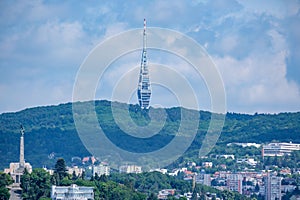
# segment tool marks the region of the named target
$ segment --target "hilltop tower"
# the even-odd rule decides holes
[[[141,62],[139,77],[139,80],[137,93],[139,104],[142,110],[143,109],[149,109],[150,100],[151,94],[151,88],[149,76],[149,72],[147,62],[147,53],[146,44],[147,40],[146,29],[146,21],[144,18],[143,42],[143,46]]]

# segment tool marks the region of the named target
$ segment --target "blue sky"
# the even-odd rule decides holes
[[[251,113],[258,112],[268,113],[294,111],[300,111],[300,2],[295,0],[275,1],[246,0],[180,1],[173,1],[0,1],[0,113],[17,111],[29,107],[57,104],[71,101],[73,86],[77,72],[84,59],[95,46],[109,37],[134,28],[141,28],[145,17],[149,26],[172,29],[183,33],[192,38],[205,48],[219,70],[226,90],[227,104],[228,111],[233,112]],[[161,106],[175,106],[158,94],[153,101],[160,101]],[[97,98],[110,98],[106,91],[97,91]],[[140,52],[129,56],[131,60],[140,61]],[[210,110],[209,103],[202,103],[200,109]],[[151,58],[157,62],[161,59],[154,51]],[[178,62],[178,68],[185,68],[185,64]],[[114,73],[113,67],[110,73]]]

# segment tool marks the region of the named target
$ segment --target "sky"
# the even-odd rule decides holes
[[[143,19],[146,18],[148,27],[158,27],[174,30],[182,33],[193,39],[204,48],[218,69],[225,88],[227,109],[229,112],[250,113],[263,113],[296,112],[300,110],[300,1],[294,0],[270,1],[252,0],[176,1],[66,1],[26,1],[0,1],[0,113],[9,112],[15,112],[30,107],[49,105],[55,105],[72,101],[73,87],[78,71],[84,60],[95,47],[108,38],[129,30],[143,27]],[[114,82],[108,83],[110,79],[119,80],[122,70],[140,66],[140,52],[134,52],[115,62],[107,73],[105,78],[99,82],[99,87],[96,93],[96,99],[111,99],[109,91],[113,86]],[[176,64],[176,70],[192,74],[192,68],[183,61],[171,55],[163,56],[164,52],[148,50],[149,63],[159,63],[172,66]],[[190,84],[199,91],[199,109],[210,110],[209,92],[205,88],[205,82],[198,77],[199,81],[191,80]],[[170,101],[161,87],[153,85],[152,105],[158,104],[164,107],[176,106],[176,101]],[[138,103],[133,93],[131,102]],[[166,74],[156,73],[157,75],[168,78]]]

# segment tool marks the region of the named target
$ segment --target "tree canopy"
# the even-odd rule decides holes
[[[3,200],[9,200],[10,196],[9,189],[6,187],[13,183],[13,181],[10,175],[6,174],[2,172],[0,172],[0,199]]]
[[[0,115],[0,151],[5,153],[0,155],[1,162],[0,168],[4,168],[8,166],[10,162],[18,161],[19,143],[19,124],[23,124],[26,131],[25,138],[25,159],[31,163],[33,167],[54,167],[57,158],[64,157],[68,165],[71,164],[71,159],[75,157],[80,158],[90,155],[78,136],[74,123],[71,103],[54,106],[50,106],[30,108],[16,113],[4,113]],[[238,142],[249,142],[264,143],[274,141],[300,143],[300,112],[294,113],[264,114],[257,114],[251,115],[247,114],[227,113],[226,115],[224,128],[218,141],[218,146],[222,145],[223,150],[227,143]],[[178,130],[180,124],[182,107],[166,108],[167,117],[163,127],[158,134],[151,138],[139,139],[129,136],[120,129],[114,120],[111,109],[111,101],[94,101],[95,109],[99,121],[101,121],[101,128],[107,132],[107,137],[117,145],[124,149],[135,152],[146,152],[155,150],[161,148],[170,142],[174,137]],[[200,115],[200,119],[198,131],[193,143],[185,154],[187,156],[197,156],[210,121],[211,113],[206,111],[199,111]],[[128,105],[128,109],[121,112],[123,114],[129,113],[130,117],[136,124],[145,125],[150,122],[148,114],[140,110],[138,105]],[[87,123],[89,122],[91,117],[89,113],[84,113],[84,108],[82,113]],[[151,120],[159,120],[161,116],[152,116]],[[87,102],[78,102],[83,108]],[[122,108],[123,104],[114,102],[118,106]],[[145,145],[150,141],[153,145]],[[129,141],[124,144],[120,141]],[[197,111],[188,111],[191,112],[199,112]],[[183,137],[186,137],[183,132]]]

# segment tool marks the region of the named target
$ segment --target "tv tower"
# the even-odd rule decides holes
[[[142,110],[143,109],[149,109],[150,100],[151,94],[151,88],[149,76],[149,72],[147,64],[147,55],[146,44],[147,40],[146,35],[146,21],[144,18],[143,42],[143,49],[142,54],[140,71],[139,78],[138,88],[137,93],[139,104]]]

